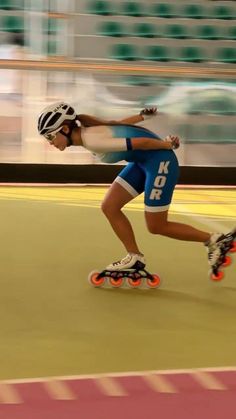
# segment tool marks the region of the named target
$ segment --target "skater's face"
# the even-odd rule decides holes
[[[67,137],[62,133],[68,134],[69,130],[68,126],[64,125],[59,130],[54,133],[50,134],[50,132],[46,137],[50,144],[61,151],[66,150],[64,149],[68,146],[68,142]]]
[[[81,135],[81,129],[80,127],[74,128],[70,133],[70,128],[66,125],[61,126],[56,132],[52,133],[48,133],[45,137],[50,144],[61,151],[65,150],[68,146],[72,145],[77,146],[83,146]],[[70,142],[66,135],[70,134]]]
[[[50,144],[61,151],[65,150],[66,146],[67,148],[68,143],[67,139],[64,135],[59,132],[57,133],[56,133],[54,137],[50,140],[49,141]]]

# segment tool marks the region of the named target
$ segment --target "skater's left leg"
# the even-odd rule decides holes
[[[171,221],[168,220],[168,210],[161,212],[153,212],[145,211],[145,216],[147,227],[150,232],[154,234],[158,234],[169,237],[175,239],[187,241],[201,242],[204,243],[210,240],[210,233],[195,228],[190,225]]]
[[[154,154],[152,158],[143,164],[144,170],[146,171],[145,194],[145,217],[148,230],[154,234],[158,234],[180,240],[200,242],[206,242],[211,238],[209,233],[195,228],[187,224],[169,221],[168,216],[168,212],[172,199],[173,194],[178,178],[179,169],[177,159],[173,151],[160,151]]]

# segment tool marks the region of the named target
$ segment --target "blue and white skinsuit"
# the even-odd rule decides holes
[[[179,167],[177,158],[173,150],[132,150],[131,138],[146,137],[156,139],[160,139],[160,137],[148,129],[138,126],[124,124],[120,125],[99,126],[86,128],[81,127],[81,136],[84,147],[97,155],[102,162],[107,163],[114,163],[125,160],[129,162],[115,180],[134,197],[144,192],[145,211],[152,212],[160,212],[168,210],[170,204],[172,199],[173,192],[179,176]]]

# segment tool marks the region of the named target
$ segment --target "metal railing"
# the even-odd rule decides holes
[[[194,77],[229,78],[236,78],[236,66],[232,65],[227,67],[223,66],[193,66],[195,67],[179,66],[173,67],[162,65],[148,65],[121,64],[114,62],[110,63],[85,61],[81,62],[67,61],[65,60],[61,61],[61,56],[54,60],[42,60],[44,61],[26,59],[22,61],[20,60],[8,59],[0,60],[0,69],[10,69],[47,71],[52,70],[74,72],[83,71],[94,72],[115,73],[126,74],[153,75],[167,77],[179,77],[177,78]]]

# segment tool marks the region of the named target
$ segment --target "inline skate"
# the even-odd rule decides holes
[[[159,275],[149,273],[145,268],[145,264],[139,261],[136,261],[132,268],[121,269],[117,270],[113,269],[108,269],[109,267],[104,270],[100,272],[96,271],[91,272],[88,277],[88,280],[91,285],[98,288],[108,286],[115,288],[127,287],[132,288],[150,288],[154,289],[159,287],[161,282]]]
[[[232,258],[227,253],[236,253],[236,228],[230,232],[226,234],[218,234],[212,235],[212,239],[208,245],[208,258],[210,266],[209,277],[214,281],[220,281],[224,278],[225,274],[221,268],[224,268],[228,266],[232,263]]]

